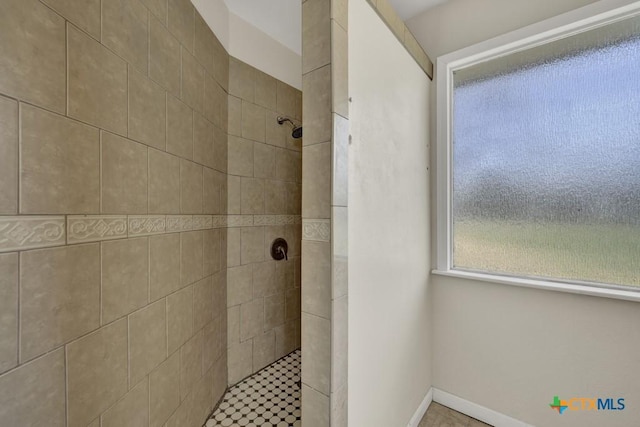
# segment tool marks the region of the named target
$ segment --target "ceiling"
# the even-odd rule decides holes
[[[302,53],[301,31],[301,0],[224,0],[229,11],[249,23],[299,55]],[[426,10],[449,0],[389,0],[400,17],[405,20],[420,14]]]

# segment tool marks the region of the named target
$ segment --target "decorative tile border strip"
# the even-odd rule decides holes
[[[74,215],[62,216],[28,216],[0,216],[0,253],[23,250],[111,240],[187,231],[232,227],[296,225],[302,223],[300,215],[128,215]]]
[[[162,215],[154,216],[137,215],[135,216],[129,216],[128,219],[129,237],[138,236],[143,236],[166,233],[166,216]]]
[[[329,242],[331,237],[331,225],[329,219],[302,219],[302,240],[311,240],[316,241]]]
[[[12,217],[0,217],[0,252],[4,252],[64,245],[65,243],[65,216],[14,216]]]
[[[116,239],[127,237],[127,216],[116,216],[110,215],[108,216],[67,216],[67,225],[68,232],[67,243],[82,243]]]

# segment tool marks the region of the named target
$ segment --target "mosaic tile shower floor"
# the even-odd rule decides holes
[[[300,377],[300,350],[296,350],[234,386],[227,391],[219,406],[206,423],[206,427],[235,427],[239,426],[256,427],[301,427],[300,388],[298,384]]]

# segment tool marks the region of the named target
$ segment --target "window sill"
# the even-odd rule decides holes
[[[549,281],[496,275],[481,273],[456,270],[443,270],[433,269],[432,274],[444,276],[472,280],[523,287],[585,295],[640,302],[640,287],[638,291],[613,288],[609,288]]]

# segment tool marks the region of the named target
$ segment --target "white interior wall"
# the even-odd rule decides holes
[[[640,309],[638,303],[595,297],[532,289],[434,275],[431,280],[433,308],[433,387],[536,426],[588,427],[637,425],[639,411],[633,402],[640,402],[640,383],[638,373],[640,362]],[[453,0],[411,20],[410,26],[430,55],[447,53],[592,2],[583,0],[545,1],[529,2],[525,0]],[[549,406],[556,394],[561,398],[582,397],[625,397],[628,407],[623,411],[597,411],[569,412],[559,416]]]
[[[302,74],[301,55],[288,48],[240,17],[230,12],[223,0],[191,0],[193,4],[223,45],[230,55],[298,89],[302,90]]]
[[[349,426],[392,427],[406,426],[431,387],[429,273],[429,178],[428,174],[429,98],[432,83],[365,0],[349,0],[349,91],[353,101],[350,107],[350,121],[352,140],[349,152]]]

